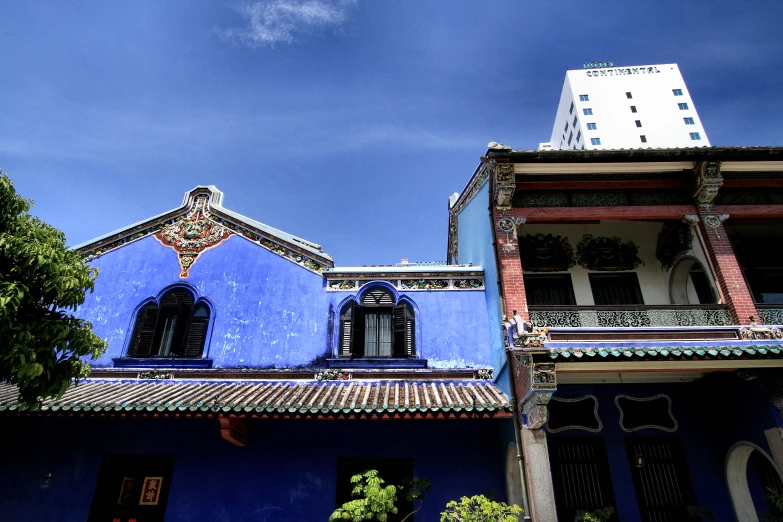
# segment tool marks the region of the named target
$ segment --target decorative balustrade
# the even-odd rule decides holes
[[[681,327],[704,326],[727,326],[732,324],[730,313],[725,305],[665,305],[661,306],[529,306],[530,323],[535,327],[604,327],[608,328],[629,327]],[[778,309],[779,314],[779,320],[783,315],[783,309]],[[783,324],[783,321],[776,323],[764,323],[767,324]]]
[[[758,323],[764,325],[783,325],[783,303],[779,304],[769,305],[756,304],[758,315]]]

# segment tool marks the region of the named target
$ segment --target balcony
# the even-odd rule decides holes
[[[764,325],[770,326],[777,325],[783,325],[783,303],[775,304],[764,304],[756,303],[756,307],[758,314],[758,323]]]
[[[598,328],[651,327],[730,326],[732,321],[727,305],[612,305],[610,306],[529,306],[530,324],[535,327]],[[783,324],[783,307],[775,310],[778,319]],[[764,324],[781,324],[779,323],[765,322]]]

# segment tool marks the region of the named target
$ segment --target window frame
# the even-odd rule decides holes
[[[188,285],[177,285],[164,289],[154,298],[149,298],[138,305],[131,315],[122,357],[113,359],[116,366],[148,365],[152,361],[159,361],[163,365],[172,361],[179,361],[174,365],[201,367],[206,363],[211,368],[211,360],[207,360],[215,314],[214,305],[207,299],[198,295],[196,290]],[[168,353],[160,354],[166,322],[173,317],[180,323],[173,328],[172,344],[176,344],[176,352],[172,353],[170,345]],[[166,299],[176,293],[187,294],[188,302],[167,303]],[[144,335],[148,339],[149,347],[139,345]],[[183,317],[187,318],[185,325],[181,323]]]
[[[588,276],[591,292],[593,296],[593,300],[596,306],[642,306],[645,304],[637,273],[629,271],[612,271],[610,272],[589,272]],[[636,302],[626,303],[598,303],[599,294],[596,292],[599,282],[605,282],[611,279],[627,279],[626,283],[632,283],[625,286],[633,291]]]
[[[691,140],[696,141],[700,141],[701,139],[700,133],[698,132],[693,132],[689,133]]]
[[[338,334],[337,357],[341,359],[374,359],[393,360],[420,359],[418,336],[418,321],[419,313],[414,303],[406,297],[398,297],[396,293],[383,286],[373,286],[362,292],[360,297],[350,300],[339,307]],[[366,314],[380,314],[382,310],[390,310],[391,318],[389,335],[389,355],[366,355]],[[383,292],[390,298],[388,302],[374,304],[365,302],[368,294]],[[379,347],[381,339],[381,329],[377,328],[376,333]],[[362,336],[359,341],[358,335]]]
[[[590,101],[589,99],[589,95],[585,94],[580,94],[579,97],[579,101]]]
[[[685,117],[683,118],[685,125],[695,125],[695,119],[692,117]]]
[[[632,113],[636,113],[638,112],[637,107],[632,105],[633,106],[630,106],[631,111]]]
[[[591,140],[591,145],[601,145],[600,137],[596,137],[594,138],[590,138]]]
[[[679,110],[689,110],[689,106],[687,102],[679,102],[678,105]]]
[[[646,135],[640,135],[640,139],[641,143],[647,143],[647,139]]]
[[[676,96],[684,96],[683,90],[680,88],[676,89],[672,89],[673,95]]]
[[[591,122],[586,124],[587,128],[587,130],[597,130],[597,125],[595,122]]]
[[[633,99],[632,92],[626,92],[625,94],[627,99]]]
[[[592,108],[584,108],[583,111],[583,115],[593,115],[593,111]]]

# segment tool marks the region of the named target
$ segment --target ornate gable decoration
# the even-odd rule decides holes
[[[216,246],[233,234],[230,230],[223,226],[213,222],[209,219],[210,215],[208,205],[209,195],[204,194],[196,196],[191,210],[185,215],[179,218],[153,235],[164,245],[172,248],[177,252],[181,269],[180,278],[188,278],[189,270],[203,251]]]
[[[573,249],[566,237],[538,234],[528,234],[519,238],[519,246],[522,266],[525,271],[541,272],[566,271],[575,265]]]
[[[689,251],[692,247],[692,243],[691,226],[681,221],[666,221],[658,237],[656,249],[656,257],[661,263],[662,269],[665,271],[674,266],[675,262]]]
[[[104,254],[151,235],[165,246],[174,249],[178,254],[181,271],[179,277],[188,278],[190,268],[202,252],[218,245],[232,235],[240,236],[261,246],[269,251],[319,275],[334,265],[330,256],[323,253],[321,246],[311,242],[285,234],[264,225],[231,213],[221,206],[223,193],[213,187],[200,186],[185,194],[183,206],[149,220],[80,246],[76,248],[87,262]]]
[[[618,271],[633,270],[643,263],[638,256],[638,249],[633,242],[623,242],[620,237],[596,237],[586,234],[577,246],[577,263],[587,269],[601,271]]]

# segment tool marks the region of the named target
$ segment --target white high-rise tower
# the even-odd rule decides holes
[[[666,148],[711,146],[677,64],[666,64],[624,67],[614,67],[610,61],[596,64],[585,64],[585,69],[567,71],[550,142],[540,144],[539,149],[578,149],[582,150],[634,148]]]

